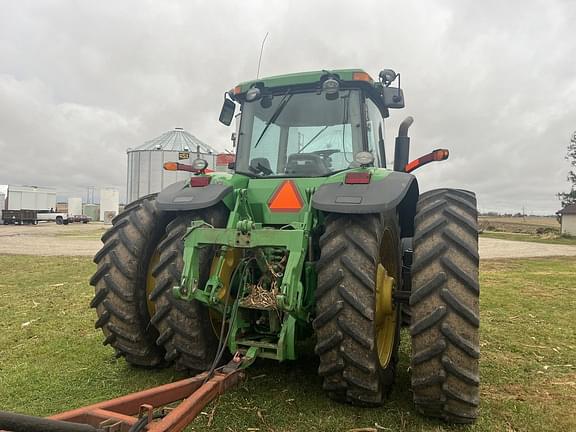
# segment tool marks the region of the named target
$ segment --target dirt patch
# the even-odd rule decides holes
[[[44,224],[19,226],[11,225],[5,226],[0,224],[0,254],[21,255],[57,256],[93,256],[101,247],[100,237],[110,225],[97,223],[66,225],[59,225],[52,223],[42,223]]]
[[[543,257],[550,256],[576,256],[576,246],[553,244],[546,244],[521,241],[515,241],[487,238],[480,238],[479,245],[481,259],[516,258]]]
[[[54,256],[93,256],[101,247],[100,237],[110,225],[105,225],[100,223],[80,224],[64,226],[50,223],[33,226],[8,226],[0,225],[0,254]],[[543,257],[548,256],[576,256],[576,246],[513,241],[480,237],[480,258],[485,259]]]

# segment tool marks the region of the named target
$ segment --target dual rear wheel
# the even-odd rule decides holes
[[[172,296],[171,288],[179,283],[183,265],[183,237],[192,219],[202,219],[215,226],[224,226],[228,214],[222,207],[215,207],[207,211],[174,217],[158,211],[154,194],[134,202],[113,220],[113,226],[101,237],[104,245],[94,258],[97,269],[90,282],[95,288],[95,295],[90,305],[96,309],[98,317],[95,326],[102,329],[105,336],[104,344],[109,344],[114,348],[118,357],[122,356],[130,363],[138,366],[153,367],[174,363],[177,369],[208,370],[215,355],[217,344],[206,309],[197,303],[178,300]],[[202,277],[207,278],[212,255],[210,248],[205,248],[200,258],[200,267],[203,271]]]
[[[414,402],[418,411],[427,416],[441,418],[452,423],[472,423],[478,415],[479,395],[479,326],[478,241],[476,199],[472,192],[441,188],[420,195],[416,213],[410,284],[402,284],[402,249],[396,213],[385,215],[327,215],[325,222],[325,233],[320,239],[321,256],[318,262],[318,285],[316,293],[316,318],[314,322],[317,338],[316,352],[320,358],[319,374],[324,377],[324,388],[332,399],[363,405],[380,405],[392,388],[398,356],[399,329],[402,318],[399,307],[393,304],[390,290],[399,291],[403,287],[410,286],[411,379]]]

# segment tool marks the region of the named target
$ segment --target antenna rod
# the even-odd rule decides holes
[[[262,41],[260,53],[258,63],[257,75],[256,79],[258,79],[259,78],[261,63],[262,56],[265,42],[269,34],[269,32],[268,31]]]

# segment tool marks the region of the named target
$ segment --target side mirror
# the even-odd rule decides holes
[[[398,109],[400,108],[404,108],[405,104],[404,103],[404,99],[403,90],[399,88],[389,87],[384,87],[382,90],[382,97],[384,101],[384,105],[388,108]]]
[[[228,127],[230,125],[234,117],[236,105],[232,100],[225,98],[224,101],[219,118],[219,121]]]

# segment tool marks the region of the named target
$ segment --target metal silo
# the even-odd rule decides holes
[[[173,171],[167,171],[163,169],[164,162],[174,162],[189,163],[197,157],[198,151],[202,159],[208,160],[209,168],[214,169],[217,152],[211,147],[181,128],[176,128],[151,140],[136,148],[127,149],[128,164],[127,175],[127,203],[149,194],[158,192],[167,186],[178,181],[188,179],[191,174],[187,172]]]

